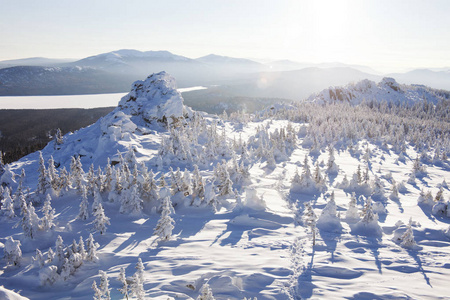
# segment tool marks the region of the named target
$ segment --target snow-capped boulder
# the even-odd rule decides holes
[[[177,89],[175,78],[163,71],[149,76],[144,80],[139,80],[133,83],[131,91],[121,99],[117,107],[114,112],[122,112],[127,115],[141,118],[144,122],[151,123],[154,121],[162,122],[171,125],[177,124],[182,118],[190,116],[192,112],[190,109],[184,106],[181,94]],[[137,125],[141,125],[137,118],[131,118]]]

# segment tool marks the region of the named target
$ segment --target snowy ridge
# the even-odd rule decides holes
[[[364,101],[371,101],[380,102],[384,101],[397,104],[402,103],[410,105],[416,103],[426,100],[434,104],[445,99],[450,99],[450,92],[432,89],[421,85],[403,85],[396,82],[394,78],[385,77],[378,83],[366,79],[356,83],[351,83],[343,87],[331,87],[320,92],[312,95],[307,100],[319,103],[329,103],[338,101],[347,102],[354,105],[362,103]]]

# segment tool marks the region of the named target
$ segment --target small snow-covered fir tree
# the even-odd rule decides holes
[[[65,246],[62,238],[59,234],[55,242],[55,255],[53,261],[54,262],[55,262],[58,269],[60,271],[64,263],[65,255]]]
[[[410,249],[415,247],[416,245],[416,243],[414,239],[414,236],[412,228],[412,220],[410,217],[409,223],[407,227],[407,229],[401,238],[401,245],[402,247]]]
[[[103,300],[103,295],[101,291],[98,287],[96,282],[94,279],[92,286],[92,290],[93,288],[94,294],[93,299],[96,300]]]
[[[172,231],[174,227],[174,221],[172,217],[170,216],[173,210],[171,202],[170,197],[166,197],[163,201],[161,216],[154,230],[154,235],[158,235],[160,240],[165,241],[170,239],[172,235]]]
[[[44,159],[42,155],[42,152],[39,152],[39,158],[38,179],[38,184],[36,189],[36,193],[39,195],[45,195],[48,189],[50,188],[51,184],[48,177],[48,173],[45,166]]]
[[[51,199],[52,201],[50,194],[47,194],[44,204],[43,209],[42,207],[43,216],[41,220],[41,226],[42,230],[47,231],[53,229],[55,226],[54,222],[54,218],[55,210],[52,208],[51,203]]]
[[[346,218],[351,221],[359,221],[360,218],[357,206],[357,201],[355,193],[353,192],[349,203],[348,208],[346,212]]]
[[[122,204],[121,202],[120,212],[123,213],[127,213],[135,215],[137,215],[141,214],[143,206],[143,202],[140,196],[136,185],[135,185],[131,187],[131,189],[123,193]]]
[[[87,220],[89,217],[89,213],[87,195],[87,191],[85,186],[83,184],[81,187],[81,196],[82,200],[79,207],[79,211],[78,218],[81,220]]]
[[[60,148],[58,146],[62,144],[63,144],[64,140],[63,139],[62,133],[60,129],[61,128],[57,128],[54,140],[55,142],[55,150]]]
[[[335,162],[334,149],[335,148],[331,145],[329,145],[328,148],[329,156],[327,164],[327,168],[326,172],[331,175],[339,174],[338,173],[339,169]]]
[[[20,241],[16,240],[15,240],[10,236],[9,235],[6,239],[4,246],[4,256],[8,264],[17,265],[19,265],[22,258],[22,252],[20,247],[21,245]]]
[[[141,282],[144,282],[144,270],[145,268],[142,262],[142,259],[140,258],[138,258],[138,262],[137,262],[135,267],[137,276],[138,276]]]
[[[75,268],[72,262],[68,258],[64,258],[64,260],[63,264],[61,268],[61,278],[65,281],[69,279],[72,274],[74,274],[75,270]]]
[[[128,283],[126,278],[125,269],[124,267],[121,267],[120,270],[117,280],[121,283],[121,287],[117,290],[127,299],[128,299],[129,291]]]
[[[93,215],[95,215],[96,212],[98,208],[99,204],[101,204],[103,200],[99,191],[97,187],[94,187],[94,193],[93,191],[94,198],[93,203],[91,209]]]
[[[42,268],[45,264],[45,260],[42,253],[39,249],[36,249],[36,254],[32,259],[34,263],[37,267]]]
[[[2,215],[6,216],[8,218],[14,218],[15,216],[13,199],[11,198],[10,189],[7,187],[6,187],[3,192],[1,203],[1,209]]]
[[[24,235],[32,239],[35,237],[36,233],[39,229],[39,225],[40,221],[35,211],[35,209],[32,203],[33,202],[30,202],[27,207],[22,217],[21,224]]]
[[[106,217],[105,213],[104,212],[103,206],[100,202],[95,213],[94,214],[95,217],[94,222],[94,228],[100,232],[100,234],[102,234],[106,232],[106,226],[109,225],[110,225],[110,218]]]
[[[336,206],[334,191],[330,194],[330,198],[317,221],[317,227],[321,230],[336,232],[334,231],[340,231],[342,228],[339,218],[337,216],[337,204]]]
[[[97,250],[99,246],[99,244],[95,242],[95,241],[91,232],[87,240],[86,241],[86,249],[87,253],[86,256],[86,260],[90,261],[94,261],[98,260],[97,254]]]
[[[201,294],[197,297],[197,300],[213,300],[215,299],[213,295],[212,291],[208,283],[204,283],[200,291]]]
[[[144,300],[145,296],[145,292],[143,287],[143,283],[140,279],[139,275],[136,273],[135,273],[132,278],[132,282],[130,286],[130,294],[137,298],[136,299],[140,300]]]
[[[110,300],[111,298],[109,285],[109,281],[107,275],[107,274],[105,271],[99,270],[100,279],[100,283],[98,287],[100,289],[102,296],[102,300]]]
[[[309,227],[312,233],[313,237],[313,246],[315,245],[316,239],[316,227],[317,217],[310,203],[306,202],[304,205],[303,222],[305,225]]]
[[[208,182],[205,186],[205,191],[204,202],[212,207],[214,211],[216,210],[217,202],[216,193],[215,195],[214,187],[214,183],[212,182]]]
[[[79,239],[79,241],[77,245],[77,254],[78,252],[81,256],[81,257],[83,260],[86,259],[87,255],[87,253],[85,249],[84,242],[82,236],[80,236]]]
[[[398,188],[397,184],[395,180],[392,180],[391,193],[389,196],[390,199],[393,200],[397,200],[399,199]]]

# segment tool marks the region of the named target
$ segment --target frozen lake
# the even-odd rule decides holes
[[[128,93],[111,93],[109,94],[100,94],[78,95],[39,96],[0,96],[0,109],[46,109],[69,108],[86,108],[109,107],[116,106],[122,97]],[[181,88],[177,90],[182,93],[208,88],[201,86],[196,86],[195,87]]]

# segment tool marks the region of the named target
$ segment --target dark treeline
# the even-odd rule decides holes
[[[112,111],[115,107],[109,107],[105,108],[83,109],[51,109],[35,110],[31,109],[19,110],[0,110],[0,149],[3,153],[3,158],[5,163],[13,162],[30,153],[41,149],[52,139],[56,132],[57,128],[61,129],[62,134],[77,130],[94,123],[101,117]]]

